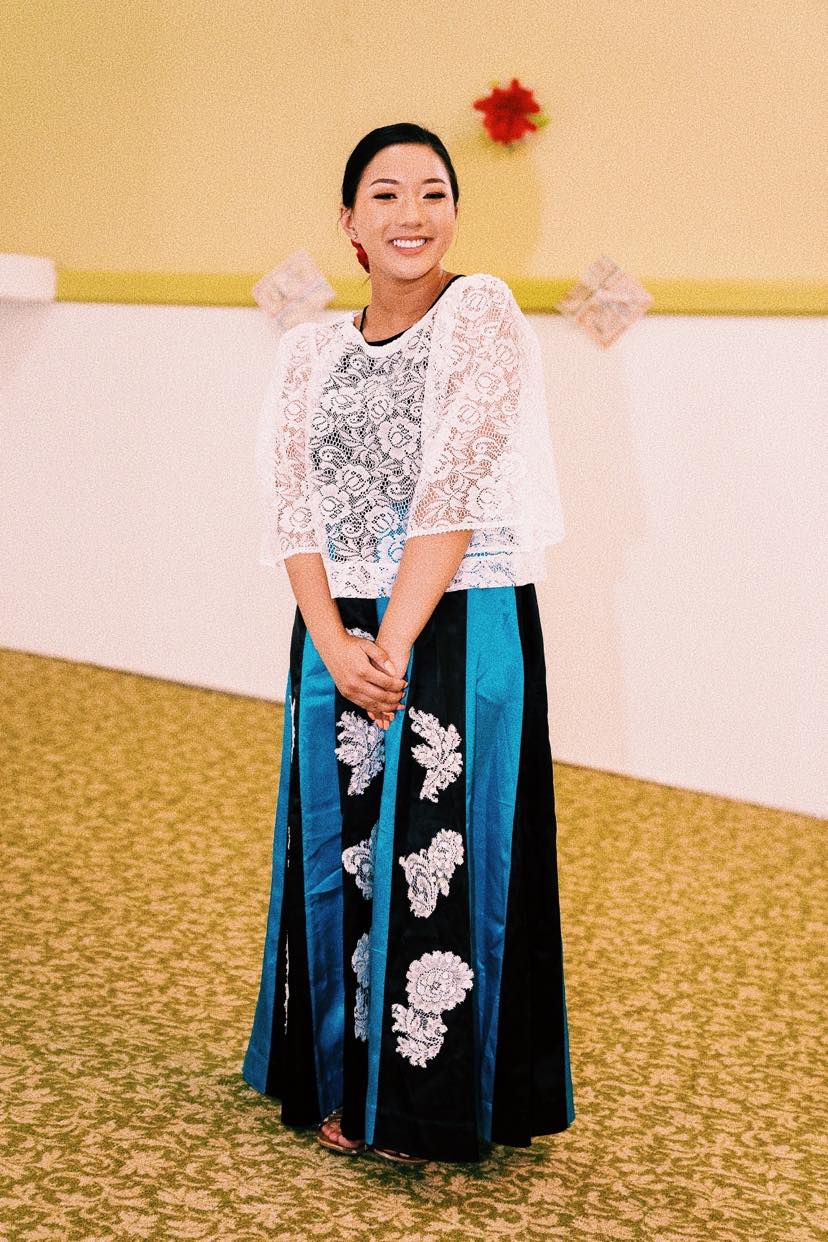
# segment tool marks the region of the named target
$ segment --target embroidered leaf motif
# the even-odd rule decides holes
[[[399,1033],[395,1049],[413,1065],[422,1067],[440,1051],[447,1028],[438,1017],[398,1004],[392,1004],[392,1014],[394,1019],[392,1030]]]
[[[354,1015],[354,1030],[356,1038],[367,1041],[368,1035],[370,956],[369,932],[361,934],[351,958],[351,964],[356,976],[357,982]]]
[[[398,1004],[391,1005],[393,1020],[392,1030],[398,1033],[395,1050],[414,1066],[424,1067],[439,1052],[448,1029],[441,1020],[442,1013],[459,1005],[473,984],[473,970],[458,956],[452,952],[436,951],[424,954],[410,964],[407,974],[408,1007]]]
[[[373,726],[370,720],[353,711],[344,711],[336,726],[340,733],[340,745],[336,747],[335,753],[339,759],[353,769],[347,791],[348,795],[361,794],[371,781],[384,767],[384,731]]]
[[[416,917],[427,918],[435,908],[439,892],[437,875],[432,869],[425,849],[400,858],[399,862],[404,870],[408,887],[408,895],[411,911]]]
[[[373,826],[369,837],[343,851],[342,858],[343,865],[346,871],[355,877],[356,883],[366,900],[371,900],[373,889],[373,862],[378,823]]]
[[[412,747],[412,755],[426,770],[426,776],[419,796],[436,802],[440,791],[444,789],[457,778],[462,770],[462,755],[458,750],[461,740],[460,734],[454,725],[450,723],[444,729],[433,714],[410,707],[409,712],[412,722],[412,730],[427,740],[423,743]]]
[[[459,833],[451,830],[441,829],[435,836],[428,848],[399,858],[399,863],[403,867],[406,877],[410,907],[416,917],[428,917],[435,908],[439,892],[446,896],[449,892],[449,881],[457,865],[462,864],[464,856],[463,841]]]

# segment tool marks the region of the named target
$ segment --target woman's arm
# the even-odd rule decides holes
[[[346,633],[339,611],[331,596],[321,554],[314,552],[294,554],[286,557],[284,563],[297,604],[317,650],[324,661]]]
[[[389,602],[380,626],[379,636],[411,646],[422,630],[460,565],[471,539],[471,529],[431,535],[412,537],[406,540]]]
[[[410,648],[421,632],[458,568],[465,554],[472,535],[471,529],[411,537],[406,541],[388,605],[380,625],[377,641],[388,654],[397,672],[404,677],[408,664]],[[379,723],[388,724],[392,715],[384,715]]]
[[[331,595],[325,568],[320,553],[295,553],[285,558],[284,563],[299,609],[315,647],[341,693],[351,701],[368,710],[393,714],[397,708],[406,683],[402,674],[396,675],[388,653],[380,644],[348,633],[343,624],[339,610]],[[386,666],[387,672],[381,670],[378,659]]]

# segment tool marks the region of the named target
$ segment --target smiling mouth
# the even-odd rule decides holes
[[[427,238],[415,239],[392,239],[389,243],[397,249],[403,251],[411,251],[416,252],[420,251],[428,244],[431,239]]]

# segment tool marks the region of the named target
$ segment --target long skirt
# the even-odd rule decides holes
[[[292,631],[269,903],[260,987],[241,1075],[256,1091],[281,1100],[283,1124],[310,1126],[341,1106],[344,1136],[440,1161],[479,1161],[492,1143],[528,1147],[532,1137],[564,1131],[574,1119],[557,875],[556,822],[542,633],[534,584],[445,592],[410,651],[404,706],[386,732],[374,725],[364,710],[341,695],[316,649],[298,607]],[[337,598],[343,624],[350,633],[375,638],[389,599]]]

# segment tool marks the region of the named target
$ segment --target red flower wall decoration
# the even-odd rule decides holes
[[[483,124],[492,140],[510,146],[527,132],[539,129],[548,123],[548,118],[542,112],[531,90],[521,86],[517,78],[513,78],[509,87],[502,90],[495,81],[489,95],[475,100],[472,106],[483,113]],[[528,119],[527,114],[534,114],[534,121]]]

